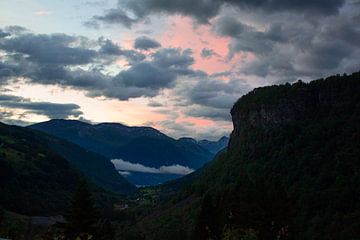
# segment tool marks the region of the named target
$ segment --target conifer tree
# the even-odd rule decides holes
[[[88,237],[93,236],[95,231],[94,226],[96,224],[98,217],[97,210],[95,209],[93,200],[90,192],[89,192],[87,184],[85,180],[82,180],[79,185],[77,190],[74,195],[71,205],[65,217],[67,221],[66,228],[66,238],[70,240],[76,239],[77,237],[81,236],[85,239],[88,239]]]

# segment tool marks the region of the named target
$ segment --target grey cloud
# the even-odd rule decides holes
[[[153,63],[149,62],[142,62],[133,66],[129,69],[121,72],[115,77],[115,81],[119,81],[123,83],[123,84],[127,86],[147,88],[156,89],[168,87],[171,85],[176,78],[176,75],[172,73],[166,68],[162,68]]]
[[[217,20],[214,25],[214,30],[218,35],[223,36],[237,37],[249,27],[244,24],[234,17],[232,16],[223,16],[218,19]]]
[[[101,45],[99,52],[100,50],[100,53],[111,55],[122,55],[123,53],[119,46],[111,41],[112,40],[100,38],[99,41],[100,47]]]
[[[298,1],[278,0],[255,0],[257,1],[251,0],[224,0],[229,4],[231,4],[243,9],[258,9],[269,12],[289,11],[294,12],[302,13],[325,14],[323,15],[332,14],[336,14],[341,6],[342,7],[346,0],[302,0]]]
[[[123,56],[131,63],[139,62],[145,59],[146,57],[145,55],[139,52],[132,50],[128,50],[122,49],[116,44],[111,41],[112,40],[106,39],[99,39],[99,42],[101,46],[99,52],[102,54],[104,54],[116,56]]]
[[[218,18],[214,24],[213,29],[218,35],[230,37],[229,52],[229,58],[231,58],[238,52],[249,52],[253,53],[255,57],[253,60],[242,63],[238,68],[241,73],[247,75],[254,75],[263,78],[267,78],[267,83],[277,83],[287,81],[293,81],[300,78],[305,79],[317,78],[326,75],[346,71],[356,71],[358,67],[355,60],[360,51],[360,29],[357,24],[353,24],[353,17],[358,14],[359,6],[348,4],[338,15],[330,17],[315,20],[302,16],[293,16],[290,14],[284,14],[278,17],[273,16],[269,22],[263,22],[263,26],[267,26],[267,28],[259,30],[259,29],[245,24],[232,15],[228,15]]]
[[[201,57],[204,58],[210,58],[215,55],[217,54],[214,52],[214,50],[207,48],[203,48],[201,52]]]
[[[164,68],[170,71],[179,74],[184,75],[199,74],[190,69],[190,66],[194,63],[194,59],[192,55],[192,50],[190,49],[186,49],[182,51],[180,48],[164,48],[159,50],[153,54],[153,62],[158,66],[162,68]]]
[[[6,32],[4,32],[1,28],[0,30],[0,38],[6,37],[12,35],[10,33]]]
[[[179,49],[166,48],[159,50],[152,55],[152,61],[146,61],[135,64],[128,69],[119,73],[113,80],[115,84],[121,84],[130,87],[143,88],[157,90],[172,86],[178,75],[185,75],[196,74],[190,67],[194,62],[191,51],[187,49],[183,50]]]
[[[200,71],[193,71],[191,66],[194,62],[190,48],[185,50],[168,48],[161,49],[148,56],[147,61],[145,55],[133,50],[123,49],[111,41],[103,38],[92,42],[86,38],[69,36],[64,34],[40,35],[26,33],[0,40],[0,47],[6,54],[0,63],[0,84],[4,85],[11,79],[22,76],[31,82],[35,83],[56,85],[86,90],[89,96],[102,96],[124,100],[143,96],[152,97],[156,96],[161,89],[173,87],[178,76],[188,75],[197,76],[207,75]],[[116,56],[124,56],[130,63],[129,68],[121,71],[115,75],[108,75],[102,72],[102,64],[114,61]],[[79,66],[85,63],[90,63],[94,66],[86,70]],[[92,50],[85,49],[86,45],[92,46]]]
[[[96,52],[82,46],[72,47],[71,44],[77,44],[82,39],[63,34],[53,34],[49,35],[41,34],[37,35],[33,34],[23,34],[15,37],[3,39],[0,43],[0,48],[8,52],[19,53],[28,55],[29,60],[32,61],[44,64],[53,64],[74,65],[91,63],[96,56]]]
[[[226,71],[222,72],[219,72],[211,74],[210,77],[214,78],[223,77],[227,77],[231,75],[232,74],[231,71]]]
[[[148,104],[148,106],[153,107],[160,107],[165,106],[161,103],[153,100],[150,100]]]
[[[122,24],[125,26],[130,28],[133,24],[138,22],[150,15],[158,13],[173,14],[177,14],[192,17],[201,23],[209,23],[209,19],[217,16],[223,6],[228,5],[236,7],[243,10],[258,10],[269,13],[278,12],[290,12],[314,14],[323,15],[336,14],[341,6],[344,4],[345,0],[305,0],[299,1],[277,0],[199,0],[195,1],[191,0],[174,0],[170,1],[158,0],[118,0],[118,6],[107,11],[101,16],[94,16],[91,21],[99,21],[108,24]]]
[[[161,47],[161,44],[157,41],[153,39],[149,38],[145,36],[141,37],[139,37],[135,39],[134,46],[136,49],[147,50]]]
[[[241,51],[246,52],[260,53],[263,54],[267,52],[270,52],[275,44],[281,42],[286,42],[289,36],[286,36],[283,29],[283,25],[278,23],[272,24],[270,26],[266,31],[259,31],[253,27],[245,24],[240,21],[232,16],[223,16],[218,19],[214,24],[213,28],[216,33],[221,36],[231,37],[231,41],[229,45],[229,56],[232,57],[234,53]]]
[[[17,116],[14,113],[10,112],[0,112],[0,122],[11,125],[24,126],[29,126],[27,125],[33,124],[33,122],[25,121],[24,121],[20,119],[15,119],[13,118]]]
[[[5,27],[5,31],[11,34],[12,34],[16,35],[28,32],[28,29],[24,27],[16,25],[13,25]]]
[[[44,115],[50,118],[60,118],[64,119],[71,116],[75,117],[79,117],[82,113],[79,106],[75,104],[65,104],[45,102],[32,102],[31,100],[16,96],[10,95],[0,95],[0,106],[3,107],[13,109],[21,109],[26,110],[26,113],[31,113],[35,114]]]
[[[231,121],[231,117],[229,109],[222,109],[210,107],[202,106],[195,106],[191,107],[190,107],[185,110],[185,114],[188,116],[200,118],[204,118],[208,119],[224,121]]]
[[[96,16],[92,17],[90,20],[85,22],[85,26],[96,28],[100,27],[98,22],[101,22],[107,24],[121,24],[128,28],[131,28],[133,24],[139,21],[139,19],[129,17],[127,13],[123,10],[119,8],[115,9],[110,9],[105,12],[104,15]]]
[[[251,89],[249,85],[241,80],[234,79],[227,82],[221,80],[211,79],[204,79],[197,82],[190,90],[186,90],[186,94],[187,98],[192,104],[196,104],[209,107],[228,110],[241,95],[247,92]]]
[[[231,131],[231,124],[229,120],[229,117],[225,117],[225,122],[223,116],[227,115],[230,116],[229,110],[225,111],[224,112],[217,117],[216,116],[217,125],[213,126],[200,127],[190,122],[177,122],[173,120],[166,120],[154,123],[157,126],[161,126],[164,131],[168,134],[177,138],[186,137],[190,136],[195,138],[199,140],[202,139],[209,139],[218,140],[220,137],[228,135]],[[193,108],[194,112],[201,108],[199,107]],[[214,112],[210,112],[211,110],[208,111],[214,116]],[[201,114],[200,118],[203,118],[203,114]],[[195,114],[192,114],[197,117],[199,117]],[[148,124],[152,125],[151,123]]]

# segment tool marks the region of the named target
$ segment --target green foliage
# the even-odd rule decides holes
[[[252,229],[248,229],[242,230],[244,229],[238,229],[226,228],[224,231],[223,235],[222,240],[258,240],[258,236],[257,238],[258,233]]]
[[[66,235],[68,239],[76,239],[76,237],[80,237],[80,239],[87,239],[87,237],[93,236],[95,232],[95,225],[97,221],[98,217],[98,213],[94,206],[93,200],[87,186],[87,184],[84,180],[80,182],[77,190],[74,195],[72,200],[71,205],[65,217],[67,221],[66,226]]]
[[[0,180],[1,184],[0,199],[0,203],[5,209],[24,214],[34,215],[49,214],[59,214],[64,210],[74,188],[79,180],[80,174],[64,159],[47,148],[37,139],[38,137],[31,131],[18,127],[5,125],[0,123]]]
[[[1,205],[0,206],[0,226],[1,224],[2,223],[4,219],[4,215],[5,211]]]

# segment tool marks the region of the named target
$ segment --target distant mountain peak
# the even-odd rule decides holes
[[[181,137],[183,138],[179,138],[178,141],[183,142],[185,142],[197,144],[198,142],[194,139],[190,137]]]

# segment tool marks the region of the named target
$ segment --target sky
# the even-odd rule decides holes
[[[236,100],[256,87],[302,80],[309,81],[334,74],[351,73],[360,70],[360,0],[175,0],[0,0],[0,121],[9,124],[24,125],[56,118],[77,119],[93,123],[106,122],[117,122],[132,126],[151,126],[175,138],[186,137],[215,140],[230,133],[232,129],[230,110]]]

